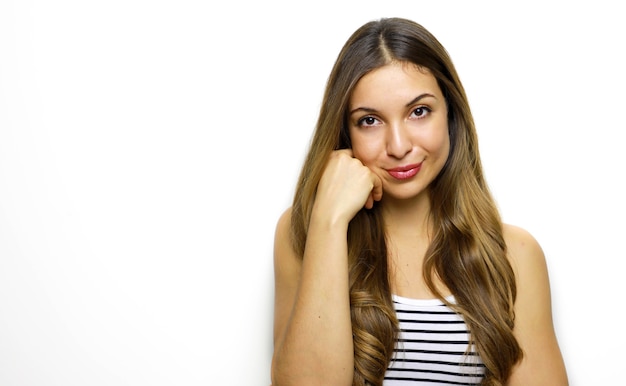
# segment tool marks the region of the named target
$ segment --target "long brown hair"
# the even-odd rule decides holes
[[[419,24],[402,18],[388,18],[369,22],[353,33],[342,49],[329,76],[315,131],[299,178],[293,203],[292,220],[292,240],[297,253],[303,255],[309,220],[318,184],[332,150],[351,147],[347,126],[347,110],[350,96],[357,82],[366,74],[393,61],[411,63],[428,70],[436,79],[448,105],[448,127],[450,139],[450,154],[442,170],[429,189],[434,230],[424,263],[424,278],[429,288],[443,301],[448,303],[434,285],[433,278],[439,277],[455,297],[455,304],[448,304],[463,316],[469,328],[471,339],[485,365],[486,373],[482,385],[503,385],[509,377],[512,367],[522,356],[521,349],[513,334],[516,287],[514,274],[507,257],[500,216],[483,175],[474,123],[465,92],[448,53],[435,37]],[[381,385],[393,353],[398,326],[391,298],[385,232],[380,208],[376,205],[372,210],[360,210],[350,223],[348,231],[348,253],[350,272],[350,293],[355,363],[353,385]]]

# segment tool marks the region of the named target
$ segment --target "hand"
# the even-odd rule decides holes
[[[324,212],[346,220],[348,223],[361,208],[371,209],[375,201],[379,201],[382,197],[383,192],[381,179],[352,155],[352,149],[335,150],[330,157],[318,186],[315,206],[323,208]]]

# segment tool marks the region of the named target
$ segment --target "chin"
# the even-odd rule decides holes
[[[383,200],[386,196],[389,199],[398,201],[407,200],[413,200],[426,195],[426,190],[422,189],[423,190],[419,190],[387,191],[383,192]]]

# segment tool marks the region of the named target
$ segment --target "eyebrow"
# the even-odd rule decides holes
[[[433,94],[428,93],[424,93],[419,95],[412,100],[408,103],[407,102],[406,107],[409,107],[414,104],[425,98],[430,97],[437,99]],[[378,110],[372,108],[366,107],[359,107],[352,110],[351,110],[349,114],[351,115],[359,111],[363,111],[368,113],[372,113],[377,111]]]

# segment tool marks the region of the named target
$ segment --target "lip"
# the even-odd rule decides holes
[[[387,171],[390,175],[396,179],[400,180],[404,180],[409,179],[417,175],[421,168],[423,162],[419,162],[421,163],[406,165],[390,169],[387,169]]]

